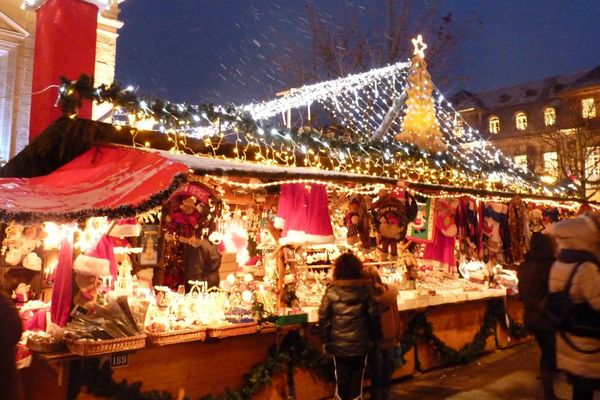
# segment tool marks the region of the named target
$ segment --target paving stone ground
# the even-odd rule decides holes
[[[542,399],[541,392],[541,384],[538,376],[539,350],[533,341],[507,350],[486,354],[474,362],[464,366],[445,368],[432,371],[409,378],[397,381],[394,386],[392,399],[397,400],[403,399],[420,400],[448,399],[455,400],[533,400]],[[571,399],[571,389],[562,373],[557,379],[556,392],[559,397],[566,399]],[[593,400],[600,400],[600,392],[596,392]]]

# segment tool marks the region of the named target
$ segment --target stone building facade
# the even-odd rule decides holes
[[[452,97],[452,102],[467,124],[479,131],[480,136],[489,141],[518,164],[531,171],[550,180],[571,180],[578,184],[582,179],[586,185],[585,196],[597,198],[598,185],[596,181],[600,181],[600,66],[585,72],[553,77],[541,80],[474,94],[463,90]],[[576,168],[579,160],[584,160],[580,168]]]
[[[29,138],[29,132],[33,65],[35,41],[36,19],[35,11],[22,8],[23,0],[1,0],[0,5],[0,163],[7,160],[28,144]],[[110,0],[109,4],[98,16],[97,40],[95,70],[95,83],[110,83],[114,80],[116,45],[119,30],[123,24],[118,18],[120,0]],[[95,106],[93,113],[94,118],[98,118],[108,111]]]

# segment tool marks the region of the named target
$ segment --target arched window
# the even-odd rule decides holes
[[[491,116],[488,121],[489,125],[489,132],[494,134],[498,134],[500,131],[500,122],[499,117],[495,116]]]
[[[525,130],[527,127],[527,117],[525,113],[523,112],[518,112],[516,115],[516,126],[517,130]]]
[[[544,109],[544,121],[546,126],[551,126],[555,125],[556,121],[556,112],[554,108],[552,107],[548,107]]]

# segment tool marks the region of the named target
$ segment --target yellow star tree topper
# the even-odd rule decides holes
[[[408,143],[412,143],[416,145],[420,148],[432,152],[444,151],[446,148],[436,115],[434,100],[432,94],[433,84],[432,86],[431,77],[427,70],[427,65],[424,58],[424,51],[428,46],[423,42],[422,35],[418,35],[417,39],[411,39],[415,48],[412,62],[407,79],[408,83],[406,109],[402,127],[402,132],[397,135],[395,139]]]

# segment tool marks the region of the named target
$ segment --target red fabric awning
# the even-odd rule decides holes
[[[48,175],[34,178],[0,178],[0,219],[26,221],[55,220],[59,221],[82,220],[90,216],[103,215],[111,217],[125,217],[134,215],[159,204],[167,198],[173,190],[183,182],[183,175],[189,168],[183,164],[169,160],[157,154],[129,148],[102,146],[90,150]]]

